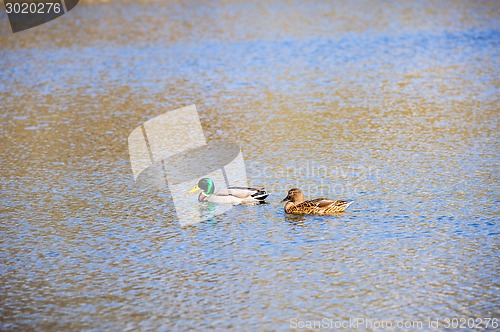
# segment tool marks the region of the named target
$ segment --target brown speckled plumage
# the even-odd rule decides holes
[[[344,212],[353,201],[336,200],[332,200],[325,198],[319,198],[311,200],[305,200],[302,192],[299,188],[294,188],[289,191],[287,197],[282,200],[287,202],[285,206],[285,212],[292,214],[313,214],[328,215],[337,214],[341,212]]]

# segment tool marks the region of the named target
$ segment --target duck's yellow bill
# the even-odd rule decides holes
[[[195,186],[194,188],[188,191],[188,193],[193,193],[198,191],[201,190],[198,186]]]

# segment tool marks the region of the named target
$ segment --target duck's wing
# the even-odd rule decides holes
[[[334,200],[323,198],[319,198],[307,202],[314,206],[313,208],[316,213],[331,213],[342,212],[346,210],[349,205],[353,203],[353,201],[341,200]]]
[[[236,197],[244,199],[251,198],[258,201],[262,201],[266,198],[267,198],[269,194],[265,191],[264,187],[229,187],[227,191],[228,194]]]
[[[311,200],[305,201],[294,205],[290,207],[288,213],[301,214],[334,214],[345,211],[347,208],[353,201],[335,200],[324,198],[319,198]]]

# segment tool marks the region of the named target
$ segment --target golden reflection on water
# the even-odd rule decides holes
[[[388,31],[400,32],[417,31],[460,31],[470,29],[495,28],[499,13],[496,1],[456,1],[444,3],[436,0],[423,3],[358,1],[349,3],[342,1],[302,3],[298,1],[269,3],[261,2],[252,4],[240,1],[224,1],[217,4],[174,1],[102,1],[82,0],[72,11],[49,24],[40,26],[28,33],[12,34],[5,16],[2,22],[0,43],[7,47],[48,47],[89,46],[97,42],[118,44],[145,43],[173,44],[180,42],[197,42],[197,40],[242,41],[257,39],[267,40],[292,38],[305,39],[320,37],[338,38],[347,33],[376,33]],[[131,10],[137,14],[131,15]]]

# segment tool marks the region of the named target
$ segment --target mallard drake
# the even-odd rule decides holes
[[[346,210],[353,201],[337,200],[332,200],[325,198],[319,198],[306,201],[301,190],[296,188],[289,190],[287,197],[281,201],[286,202],[285,207],[285,212],[291,214],[309,214],[332,215]]]
[[[252,188],[242,187],[230,187],[227,189],[222,189],[215,191],[215,183],[209,178],[202,178],[196,187],[189,191],[190,194],[201,190],[198,199],[201,202],[209,202],[221,204],[230,204],[234,205],[243,204],[256,204],[263,203],[269,194],[265,190],[263,187]]]

